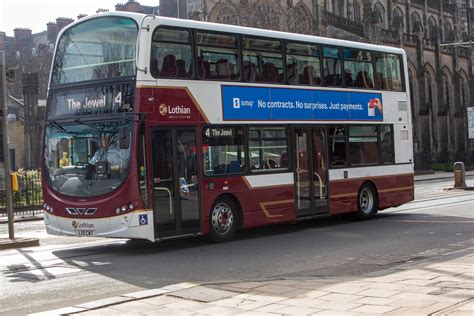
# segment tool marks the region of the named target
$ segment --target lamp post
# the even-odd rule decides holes
[[[2,128],[3,140],[3,155],[5,175],[5,186],[6,202],[6,206],[8,217],[8,222],[9,238],[14,240],[14,222],[13,205],[12,186],[10,174],[10,161],[9,156],[8,133],[8,111],[6,99],[7,99],[6,78],[6,72],[5,51],[0,50],[0,101],[2,105],[2,120],[3,124]]]

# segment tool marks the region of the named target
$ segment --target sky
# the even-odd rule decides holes
[[[0,31],[6,32],[7,36],[13,36],[13,29],[18,27],[31,29],[35,33],[45,31],[47,22],[55,22],[57,17],[68,17],[76,20],[79,14],[86,14],[90,15],[95,13],[98,8],[108,9],[114,12],[116,3],[124,3],[128,0],[80,0],[82,1],[73,0],[0,0]],[[143,5],[157,6],[160,0],[138,0],[138,2]]]

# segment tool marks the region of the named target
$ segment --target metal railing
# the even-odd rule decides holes
[[[38,170],[20,170],[16,174],[18,182],[18,190],[13,189],[13,200],[14,216],[34,216],[42,214],[43,197],[41,183],[41,172]],[[0,216],[6,216],[7,212],[6,207],[5,180],[2,174],[0,177]]]

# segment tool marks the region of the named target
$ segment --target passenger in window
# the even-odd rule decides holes
[[[176,57],[173,55],[168,55],[164,57],[163,61],[163,65],[160,74],[161,77],[177,77],[178,73],[178,69],[176,63]]]
[[[271,159],[267,159],[265,162],[265,169],[273,169],[277,168],[277,165],[275,160]]]
[[[308,66],[304,68],[303,74],[303,78],[302,83],[304,84],[315,85],[319,85],[321,80],[321,79],[315,76],[315,68],[312,66]]]
[[[251,82],[256,81],[256,68],[255,64],[254,64],[249,61],[244,61],[244,79],[245,81],[249,81]]]
[[[203,61],[203,65],[205,77],[206,79],[210,79],[211,77],[211,67],[209,62],[207,61]]]
[[[277,82],[278,78],[278,74],[277,69],[273,63],[265,63],[263,66],[262,72],[260,76],[260,81],[267,82]]]
[[[231,78],[231,71],[230,66],[227,59],[219,59],[216,64],[216,71],[217,79],[228,80],[232,79]]]
[[[196,65],[197,69],[197,75],[198,79],[204,79],[205,77],[205,72],[204,63],[202,59],[202,57],[197,57]]]
[[[288,161],[288,154],[286,152],[282,152],[280,156],[280,167],[283,168],[287,168],[289,166]]]
[[[288,82],[291,84],[298,84],[299,82],[299,78],[297,66],[296,64],[288,64],[287,67],[287,74]]]
[[[159,76],[158,59],[154,58],[151,60],[150,67],[150,72],[152,76],[157,77]]]
[[[346,86],[350,87],[354,86],[354,82],[352,78],[352,73],[349,69],[345,69],[343,74]]]
[[[177,73],[178,78],[184,78],[188,77],[188,74],[186,68],[185,61],[182,59],[178,59],[177,61],[176,59]]]
[[[365,71],[360,71],[357,75],[356,81],[355,84],[356,87],[365,88],[373,88],[373,82],[369,77],[367,72]]]

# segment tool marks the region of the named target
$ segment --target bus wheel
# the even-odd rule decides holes
[[[377,213],[378,209],[378,199],[375,187],[369,183],[364,183],[361,187],[358,194],[358,212],[357,214],[358,218],[362,220],[371,218]]]
[[[210,237],[212,241],[217,242],[221,242],[229,240],[233,237],[236,231],[238,222],[238,213],[234,204],[233,201],[227,198],[220,198],[214,205],[211,212],[210,217]]]

